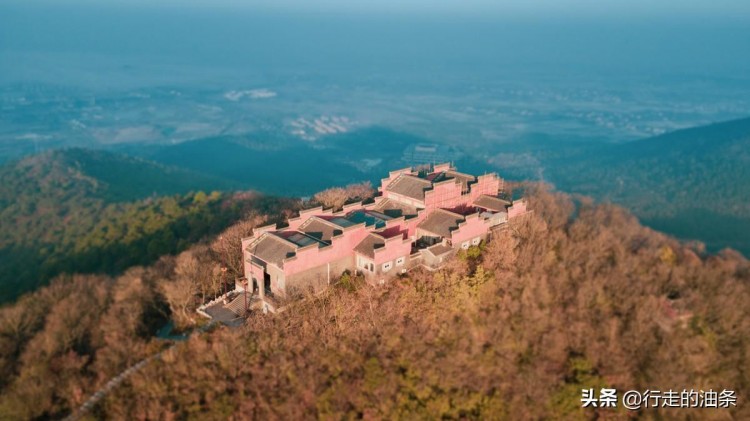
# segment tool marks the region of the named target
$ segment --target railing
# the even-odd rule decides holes
[[[236,290],[232,290],[224,294],[207,303],[202,304],[201,306],[196,309],[197,313],[209,319],[213,319],[209,314],[205,312],[205,309],[218,303],[236,292]]]

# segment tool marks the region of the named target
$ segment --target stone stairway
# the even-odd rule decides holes
[[[228,310],[239,316],[245,316],[245,297],[243,293],[240,293],[229,303],[223,306]],[[248,311],[251,310],[251,307],[254,303],[255,298],[251,294],[247,294],[247,307]]]

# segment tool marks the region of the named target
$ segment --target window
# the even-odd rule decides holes
[[[357,256],[357,260],[358,266],[364,270],[366,270],[372,272],[374,268],[373,264],[369,261],[359,256]]]
[[[465,250],[469,248],[470,245],[468,241],[462,243],[461,248]]]
[[[481,238],[479,237],[477,237],[472,240],[472,245],[476,245],[475,246],[480,244],[481,240]]]
[[[395,262],[396,266],[402,266],[405,262],[405,257],[398,257]]]
[[[383,264],[382,267],[383,272],[385,272],[389,271],[392,267],[392,262],[387,262]]]

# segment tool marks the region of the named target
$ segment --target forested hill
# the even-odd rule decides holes
[[[168,195],[200,190],[206,191],[231,189],[233,185],[224,180],[122,154],[103,151],[78,148],[46,151],[0,167],[0,208],[5,209],[12,204],[22,202],[37,202],[42,203],[71,197],[100,199],[107,202],[130,201],[144,198],[154,195]]]
[[[133,264],[149,262],[163,254],[177,251],[209,232],[215,232],[240,216],[257,198],[253,195],[239,195],[209,192],[219,188],[230,188],[231,184],[192,172],[118,154],[80,149],[67,149],[47,152],[5,165],[0,170],[0,302],[9,300],[44,283],[60,272],[119,271]]]
[[[650,226],[684,238],[700,239],[713,249],[730,246],[750,255],[750,118],[682,130],[643,140],[587,151],[558,162],[550,162],[545,165],[545,175],[561,189],[590,195],[602,200],[610,200],[630,209]]]
[[[735,157],[747,160],[750,155],[748,150],[739,150],[738,147],[750,141],[750,118],[740,119],[673,131],[654,137],[621,144],[620,148],[630,154],[630,158],[637,158],[647,156],[667,156],[677,158],[681,156],[693,156],[699,159],[707,154],[721,156],[729,152],[733,153],[742,152],[740,156]]]
[[[326,292],[295,303],[278,315],[252,314],[243,328],[222,328],[194,336],[151,362],[106,396],[90,414],[92,419],[318,419],[619,420],[750,419],[749,392],[750,302],[750,263],[735,252],[708,255],[640,225],[637,219],[619,207],[572,201],[568,196],[526,185],[527,198],[534,213],[498,233],[489,244],[461,253],[441,271],[413,270],[378,287],[349,276],[337,278]],[[88,275],[62,278],[0,311],[0,419],[61,419],[123,370],[162,348],[163,342],[152,337],[164,308],[171,308],[175,324],[182,320],[191,327],[202,321],[193,309],[217,290],[221,266],[241,268],[240,240],[261,220],[246,220],[222,233],[223,240],[190,248],[175,258],[168,256],[150,267],[132,269],[117,278]],[[736,390],[737,405],[726,408],[649,408],[638,411],[580,406],[583,388],[627,390]]]

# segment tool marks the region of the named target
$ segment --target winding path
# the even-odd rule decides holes
[[[76,421],[80,419],[90,411],[102,399],[112,390],[118,386],[129,377],[138,371],[151,361],[157,359],[161,359],[162,355],[178,346],[180,342],[175,343],[163,350],[142,360],[126,369],[111,379],[102,387],[98,390],[90,397],[73,413],[64,419],[66,421]],[[204,332],[217,323],[212,321],[206,325],[191,332],[191,334]]]

